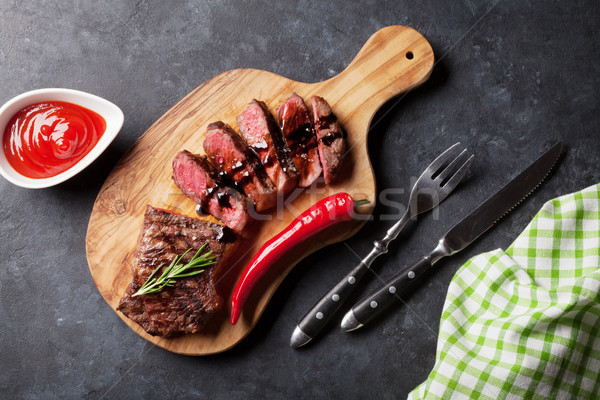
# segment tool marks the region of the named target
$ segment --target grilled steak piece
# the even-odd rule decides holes
[[[210,318],[222,307],[223,298],[217,291],[216,282],[228,255],[235,245],[236,236],[229,228],[210,222],[192,218],[147,206],[141,233],[138,240],[133,269],[133,278],[117,308],[121,312],[137,323],[148,333],[155,336],[173,336],[185,333],[195,333],[202,329]],[[187,263],[204,243],[208,244],[204,251],[212,251],[211,255],[216,257],[217,264],[205,267],[203,273],[194,276],[175,279],[174,287],[165,287],[161,292],[131,297],[143,285],[154,270],[162,264],[167,267],[173,259],[190,250],[182,261]]]
[[[206,212],[210,214],[236,232],[241,232],[249,221],[247,206],[248,199],[234,188],[230,187],[225,180],[220,177],[217,169],[208,160],[206,156],[197,156],[186,150],[182,150],[173,160],[173,168],[172,179],[185,195],[197,203]]]
[[[277,198],[276,188],[266,173],[256,154],[229,125],[220,121],[209,124],[203,145],[204,150],[214,165],[216,165],[220,172],[230,178],[255,204],[257,211],[265,210],[274,206]]]
[[[294,93],[290,98],[280,105],[277,111],[278,120],[286,143],[290,149],[293,161],[301,175],[298,185],[301,187],[309,187],[320,175],[322,170],[319,158],[316,139],[306,105],[301,97]]]
[[[253,99],[244,112],[237,117],[237,122],[243,137],[248,145],[256,152],[268,175],[275,185],[279,193],[285,194],[296,187],[300,176],[290,156],[290,151],[283,138],[280,128],[264,102]]]
[[[324,182],[328,185],[333,179],[340,168],[343,159],[345,147],[345,140],[344,133],[336,117],[328,103],[321,97],[313,96],[311,101],[315,132],[317,140],[319,156],[323,170]]]

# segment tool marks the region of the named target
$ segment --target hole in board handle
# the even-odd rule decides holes
[[[412,60],[414,57],[414,55],[412,51],[408,51],[406,54],[406,58],[410,60]]]

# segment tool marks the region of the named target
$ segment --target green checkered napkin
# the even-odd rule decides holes
[[[540,399],[600,399],[600,183],[582,191],[560,197],[545,204],[525,230],[506,251],[497,250],[474,257],[459,269],[450,283],[441,319],[435,366],[427,379],[409,394],[409,399],[494,399],[517,398]]]

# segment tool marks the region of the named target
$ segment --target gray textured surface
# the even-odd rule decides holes
[[[435,361],[436,334],[446,289],[454,272],[468,258],[480,252],[508,246],[546,200],[600,182],[598,127],[600,123],[600,3],[593,1],[427,1],[299,2],[288,0],[272,2],[184,2],[93,0],[19,1],[0,1],[0,104],[27,90],[45,87],[66,87],[87,91],[109,99],[121,107],[127,117],[121,133],[104,155],[77,177],[52,189],[26,191],[0,179],[0,398],[46,399],[51,398],[185,398],[190,396],[219,399],[266,398],[400,398],[425,379]],[[409,25],[424,33],[439,59],[430,81],[414,92],[390,102],[375,118],[368,142],[379,189],[397,189],[396,199],[406,203],[410,181],[437,153],[459,140],[477,155],[467,182],[440,207],[438,214],[428,214],[397,242],[377,271],[384,277],[432,248],[438,236],[556,140],[562,139],[568,149],[555,174],[535,195],[465,252],[442,262],[405,304],[364,330],[344,335],[333,325],[325,336],[305,349],[293,350],[287,345],[294,326],[310,305],[356,261],[352,251],[364,256],[372,239],[382,235],[390,222],[369,222],[358,236],[310,256],[293,270],[273,299],[255,330],[235,349],[220,355],[198,358],[175,355],[147,343],[128,328],[100,297],[89,273],[85,257],[85,233],[94,198],[114,163],[156,119],[196,86],[222,71],[240,67],[265,69],[296,80],[319,81],[340,73],[374,31],[391,24]],[[379,204],[374,215],[382,217],[394,210]]]

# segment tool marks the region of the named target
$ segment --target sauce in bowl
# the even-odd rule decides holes
[[[32,104],[17,112],[8,122],[3,137],[3,148],[7,161],[18,173],[29,178],[40,179],[55,176],[69,169],[89,153],[103,135],[107,126],[104,118],[95,112],[83,107],[71,103],[60,101],[49,101]]]

